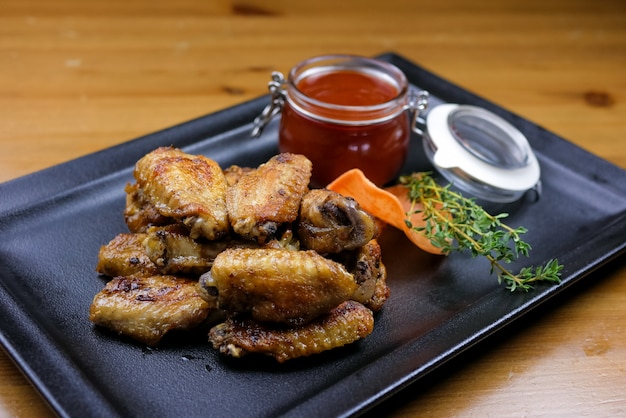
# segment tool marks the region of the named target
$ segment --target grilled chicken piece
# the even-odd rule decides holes
[[[209,333],[209,340],[215,348],[224,354],[238,358],[250,353],[258,353],[271,356],[281,363],[294,358],[315,354],[352,343],[369,335],[373,331],[374,320],[372,311],[356,301],[347,301],[332,309],[328,314],[300,327],[294,328],[283,328],[259,323],[249,319],[241,319],[231,318],[221,324],[214,326]]]
[[[119,276],[140,275],[148,276],[157,274],[159,270],[157,266],[150,260],[142,244],[147,235],[139,233],[135,234],[121,233],[116,236],[107,244],[101,247],[98,256],[98,262],[96,267],[96,271],[101,274],[113,277]]]
[[[296,154],[284,153],[273,157],[255,170],[243,174],[236,183],[228,188],[226,201],[230,223],[234,231],[241,236],[264,243],[277,232],[281,224],[294,222],[297,217],[302,197],[307,190],[311,174],[312,164],[306,157]]]
[[[144,195],[138,184],[129,184],[125,187],[126,195],[126,205],[124,211],[124,215],[125,221],[130,231],[139,233],[144,232],[151,226],[161,226],[176,223],[175,219],[164,216],[160,213],[157,210]]]
[[[94,323],[151,346],[156,346],[167,332],[173,330],[190,330],[202,324],[214,307],[200,297],[197,292],[197,281],[173,276],[155,276],[145,277],[131,276],[114,278],[94,297],[90,310],[90,320]]]
[[[303,248],[314,250],[320,253],[338,253],[342,251],[356,249],[366,244],[378,235],[378,227],[374,217],[362,209],[354,199],[326,189],[314,189],[305,194],[302,200],[297,232]]]
[[[218,254],[228,248],[252,247],[256,244],[246,240],[233,240],[227,239],[214,241],[202,240],[195,240],[190,237],[188,231],[181,224],[162,227],[153,227],[148,230],[142,243],[146,254],[157,267],[162,274],[191,274],[199,276],[209,270]]]
[[[386,283],[386,279],[387,275],[385,266],[382,262],[382,254],[380,246],[376,240],[372,240],[356,250],[342,254],[343,258],[342,263],[346,266],[347,270],[353,274],[358,285],[357,291],[353,294],[352,299],[362,303],[367,307],[376,312],[380,310],[389,296],[390,291]]]
[[[294,325],[303,324],[327,312],[352,296],[358,288],[354,278],[341,264],[327,259],[312,251],[298,251],[273,249],[228,249],[217,256],[210,271],[201,276],[200,281],[203,296],[223,310],[231,312],[248,313],[257,321],[279,322]]]
[[[227,184],[223,172],[216,162],[203,156],[190,155],[178,149],[167,147],[161,147],[147,154],[138,161],[135,167],[134,175],[144,195],[162,216],[173,218],[185,224],[190,230],[190,237],[195,238],[204,237],[210,240],[218,239],[229,231],[228,217],[226,209],[226,192]]]
[[[370,309],[375,312],[381,310],[390,295],[390,289],[386,283],[387,274],[385,265],[381,263],[379,273],[379,278],[376,282],[375,290],[373,295],[371,298],[364,302],[364,305]]]
[[[274,238],[264,244],[262,248],[271,249],[269,248],[280,249],[284,249],[296,251],[300,250],[300,244],[298,239],[294,234],[292,229],[287,228],[285,231],[278,235]]]
[[[250,172],[256,169],[248,167],[243,167],[236,165],[231,165],[231,166],[223,170],[228,186],[231,186],[237,183],[243,175]]]

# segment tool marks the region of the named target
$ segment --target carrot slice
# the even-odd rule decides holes
[[[350,169],[334,180],[325,188],[355,199],[363,209],[386,223],[403,231],[413,243],[426,252],[434,254],[442,254],[441,249],[432,245],[429,239],[409,228],[406,224],[407,212],[411,210],[411,202],[408,196],[407,189],[401,185],[392,186],[386,189],[379,188],[367,178],[360,169]],[[411,223],[415,226],[423,226],[425,222],[419,213],[411,215]]]

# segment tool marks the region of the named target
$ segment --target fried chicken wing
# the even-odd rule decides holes
[[[124,218],[130,232],[119,234],[100,249],[96,271],[114,278],[92,299],[89,316],[92,323],[151,346],[157,345],[168,332],[175,330],[208,329],[209,325],[225,321],[209,330],[209,342],[219,351],[234,358],[254,352],[270,356],[280,362],[325,351],[354,342],[371,334],[374,323],[373,312],[380,310],[389,296],[386,271],[377,238],[382,229],[377,220],[362,209],[355,200],[325,189],[309,190],[312,163],[300,154],[282,153],[253,169],[234,165],[223,170],[211,159],[186,153],[173,147],[161,147],[145,155],[134,165],[135,184],[127,184]]]
[[[376,282],[375,291],[371,298],[364,302],[364,305],[370,309],[375,312],[381,310],[390,295],[390,289],[386,282],[387,274],[385,265],[381,263],[379,270],[379,278]]]
[[[231,318],[221,324],[214,326],[209,333],[209,340],[214,348],[227,355],[238,358],[250,353],[258,353],[271,356],[281,363],[294,358],[315,354],[352,343],[369,335],[373,331],[374,320],[372,311],[356,301],[347,301],[332,309],[328,314],[298,328],[281,328],[259,323],[249,319],[239,319]]]
[[[171,330],[189,330],[201,324],[208,316],[214,307],[200,297],[197,292],[197,281],[173,276],[155,276],[145,277],[131,276],[113,278],[94,298],[90,308],[90,319],[93,323],[110,329],[120,334],[134,339],[151,346],[157,345],[164,335]]]
[[[159,269],[148,256],[143,246],[143,241],[147,235],[140,233],[135,234],[125,233],[120,233],[107,244],[101,247],[98,256],[98,262],[96,267],[96,271],[101,274],[113,277],[118,276],[141,275],[148,276],[157,274]]]
[[[286,249],[296,251],[300,250],[300,245],[299,241],[293,232],[293,230],[288,228],[274,238],[266,242],[262,247],[265,248]]]
[[[125,187],[126,195],[126,205],[124,211],[124,219],[130,231],[139,233],[144,232],[151,226],[161,226],[176,223],[175,219],[162,215],[150,201],[145,197],[143,192],[137,183],[133,184],[129,184]]]
[[[375,312],[380,310],[389,296],[390,291],[386,283],[386,279],[387,275],[385,266],[382,262],[382,252],[377,240],[371,240],[370,242],[354,251],[345,254],[343,262],[346,267],[354,276],[356,281],[359,286],[356,292],[352,295],[352,299],[362,303]]]
[[[195,240],[190,237],[188,231],[178,224],[161,227],[152,227],[148,229],[142,242],[145,252],[149,258],[157,267],[162,274],[191,274],[199,276],[210,269],[216,256],[221,252],[228,248],[254,247],[256,244],[246,240],[225,239],[212,241],[204,240]]]
[[[216,303],[219,308],[231,312],[250,313],[253,319],[260,321],[279,322],[291,324],[302,324],[326,313],[331,309],[352,296],[358,288],[354,278],[341,264],[327,259],[312,251],[298,251],[270,248],[272,249],[228,249],[217,256],[210,271],[200,277],[200,284],[205,298]]]
[[[363,246],[378,235],[378,228],[375,219],[360,207],[356,200],[326,189],[315,189],[309,191],[302,199],[298,224],[298,236],[304,248],[314,250],[320,253],[338,253],[345,250],[351,250]]]
[[[226,201],[230,223],[234,231],[241,236],[263,243],[275,234],[281,224],[294,222],[297,218],[301,200],[308,187],[311,174],[312,164],[306,157],[296,154],[283,153],[273,157],[255,170],[242,174],[238,181],[228,188]]]
[[[236,165],[232,165],[223,170],[228,186],[231,186],[237,183],[244,174],[251,172],[255,170],[255,168],[247,167],[243,167]]]
[[[192,238],[204,237],[211,240],[219,238],[227,233],[229,229],[228,217],[226,209],[226,194],[227,182],[221,169],[215,161],[200,155],[192,155],[175,148],[161,147],[147,154],[138,161],[135,167],[134,176],[145,197],[161,215],[173,218],[185,224],[190,230],[190,234]]]

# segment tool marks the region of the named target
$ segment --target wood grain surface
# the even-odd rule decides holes
[[[485,0],[470,2],[458,0],[317,1],[303,2],[280,0],[205,1],[199,0],[0,0],[0,182],[12,179],[265,94],[271,70],[287,71],[298,61],[318,54],[343,53],[370,55],[394,51],[436,73],[544,127],[622,168],[626,168],[626,3],[622,0]],[[435,375],[404,390],[371,412],[377,416],[491,417],[544,416],[626,416],[626,264],[623,256],[525,320],[442,368]],[[0,351],[0,417],[46,417],[54,414],[6,354]]]

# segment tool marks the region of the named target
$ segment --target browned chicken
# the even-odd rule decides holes
[[[232,165],[223,170],[228,186],[231,186],[237,183],[243,175],[250,172],[255,170],[255,168],[246,167],[242,167],[237,165]]]
[[[98,256],[98,262],[96,267],[96,271],[101,274],[113,277],[118,276],[141,275],[148,276],[157,274],[160,270],[151,260],[148,256],[143,246],[143,241],[147,235],[140,233],[135,234],[121,233],[116,236],[107,244],[101,247]]]
[[[381,310],[390,295],[390,289],[386,282],[387,274],[385,265],[381,263],[379,271],[379,278],[376,282],[375,292],[371,298],[364,302],[365,306],[366,306],[375,312]]]
[[[216,256],[227,248],[240,248],[245,247],[250,248],[258,245],[246,240],[225,239],[212,241],[204,240],[195,240],[190,237],[187,230],[179,224],[162,227],[152,227],[148,229],[142,242],[146,254],[157,267],[162,274],[190,274],[198,276],[210,269]]]
[[[204,322],[214,307],[200,297],[197,291],[197,281],[189,279],[162,275],[160,276],[141,277],[135,276],[114,278],[95,296],[90,309],[90,320],[95,324],[106,327],[120,334],[131,338],[151,346],[156,346],[167,332],[173,330],[187,330],[192,329]]]
[[[262,248],[286,249],[296,251],[300,250],[300,244],[298,239],[294,234],[292,229],[286,228],[281,234],[270,240],[265,243]]]
[[[302,197],[307,190],[311,174],[312,164],[307,158],[301,155],[285,153],[273,157],[255,170],[242,174],[238,181],[228,188],[227,197],[227,205],[230,223],[234,231],[241,236],[263,243],[273,236],[278,231],[281,224],[294,222],[297,218]]]
[[[252,320],[231,318],[221,324],[214,326],[209,333],[209,340],[215,348],[224,354],[238,358],[250,353],[258,353],[271,356],[281,363],[294,358],[315,354],[352,343],[369,335],[373,331],[374,320],[372,311],[356,301],[346,301],[333,309],[327,314],[314,321],[297,328],[281,328],[266,324],[261,324]]]
[[[135,166],[134,175],[144,196],[161,215],[176,219],[188,227],[192,238],[204,237],[210,240],[217,239],[225,235],[229,230],[228,216],[226,209],[226,194],[227,182],[221,169],[215,161],[200,155],[190,155],[176,148],[161,147],[141,158]]]
[[[382,308],[389,295],[380,247],[376,239],[380,230],[376,220],[360,208],[356,201],[327,190],[308,190],[312,164],[305,156],[286,153],[278,155],[256,168],[229,167],[222,171],[217,163],[205,157],[187,154],[178,149],[163,146],[146,155],[137,162],[134,173],[136,184],[127,184],[124,217],[131,234],[120,234],[99,250],[97,272],[114,277],[94,298],[90,310],[90,318],[94,323],[151,346],[157,345],[170,330],[188,330],[213,321],[213,314],[227,320],[210,331],[209,340],[221,352],[237,358],[251,352],[266,354],[280,362],[317,353],[357,341],[372,332],[375,312]]]
[[[157,210],[144,195],[143,192],[137,183],[134,184],[127,184],[125,189],[126,193],[126,205],[124,211],[124,216],[126,224],[131,232],[145,232],[150,226],[161,226],[171,224],[177,222],[172,218],[161,215]]]
[[[146,237],[143,241],[144,248],[149,258],[159,269],[162,274],[195,274],[199,275],[209,270],[216,255],[228,247],[226,241],[210,241],[200,242],[191,238],[185,228],[178,224],[164,227],[152,227],[145,233]]]
[[[327,259],[312,251],[296,251],[284,249],[228,249],[217,256],[211,269],[200,278],[200,284],[204,297],[225,311],[251,314],[252,318],[258,321],[280,322],[291,324],[302,324],[324,314],[352,296],[358,288],[354,278],[341,264]]]
[[[352,299],[362,303],[375,312],[380,310],[389,296],[389,289],[386,283],[386,269],[382,261],[382,254],[380,246],[376,240],[372,240],[365,245],[353,251],[347,252],[342,254],[342,262],[346,267],[354,276],[356,281],[359,286],[356,292],[353,294]]]
[[[150,226],[162,226],[176,223],[175,219],[164,216],[156,209],[144,195],[142,190],[137,183],[133,184],[128,184],[125,189],[126,193],[126,206],[124,212],[125,220],[131,232],[145,232]],[[228,187],[238,182],[242,175],[254,170],[254,168],[241,167],[236,165],[233,165],[223,170]]]
[[[298,236],[303,248],[314,250],[320,253],[338,253],[342,251],[356,249],[366,244],[378,235],[378,227],[374,217],[362,209],[354,199],[326,189],[315,189],[309,191],[302,199],[298,224]]]

